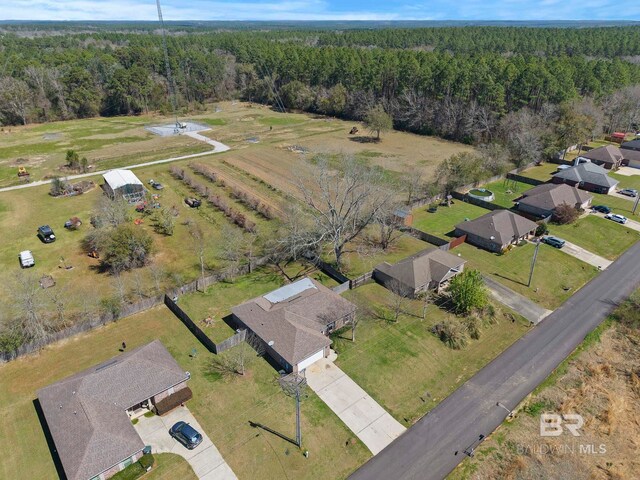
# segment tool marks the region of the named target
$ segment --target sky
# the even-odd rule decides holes
[[[640,0],[450,0],[417,1],[413,0],[280,0],[161,0],[165,20],[431,20],[640,20]],[[0,0],[0,20],[157,20],[155,0]]]

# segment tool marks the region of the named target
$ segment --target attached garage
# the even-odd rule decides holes
[[[640,159],[638,160],[629,160],[628,166],[632,168],[636,168],[640,169]]]
[[[316,353],[305,359],[299,362],[297,366],[298,367],[298,371],[301,371],[305,369],[309,366],[321,359],[324,358],[324,348]]]

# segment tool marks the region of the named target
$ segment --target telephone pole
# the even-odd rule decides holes
[[[291,373],[280,378],[279,382],[285,394],[295,399],[296,403],[296,444],[300,449],[302,445],[301,418],[301,413],[300,409],[301,397],[307,384],[306,378],[296,373]]]
[[[530,273],[528,282],[527,287],[531,286],[532,279],[537,258],[539,248],[540,248],[541,241],[538,241],[535,248],[531,264]]]

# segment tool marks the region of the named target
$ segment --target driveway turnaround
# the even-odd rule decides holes
[[[163,416],[140,417],[138,423],[134,426],[144,443],[152,447],[152,453],[171,453],[179,455],[186,459],[193,469],[198,478],[202,480],[237,480],[237,478],[190,411],[185,407],[180,407]],[[184,421],[192,426],[204,436],[201,444],[192,450],[188,449],[171,437],[168,432],[171,427],[179,421]]]
[[[640,242],[637,242],[610,266],[579,290],[548,317],[486,366],[416,423],[401,436],[352,475],[350,480],[374,480],[383,479],[406,480],[431,480],[444,478],[474,449],[503,422],[508,413],[498,403],[512,410],[530,393],[584,340],[585,336],[600,324],[619,302],[627,298],[640,284]],[[539,433],[531,431],[532,442],[537,441],[533,436]],[[600,438],[606,442],[606,435]]]
[[[603,270],[607,268],[612,263],[613,262],[602,257],[592,253],[572,243],[565,241],[565,243],[561,250],[563,252],[576,258],[580,260]],[[555,248],[550,246],[549,248]]]
[[[214,147],[214,152],[217,153],[229,150],[230,148],[226,145],[220,142],[211,139],[207,137],[196,132],[186,132],[185,135],[195,139],[206,143]]]
[[[399,423],[360,387],[329,359],[323,359],[308,367],[305,371],[308,384],[329,407],[358,437],[369,449],[375,455],[407,429]]]
[[[541,321],[552,312],[542,307],[534,302],[487,276],[483,276],[485,283],[489,290],[491,296],[499,302],[515,311],[535,325]]]

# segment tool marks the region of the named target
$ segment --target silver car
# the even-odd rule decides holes
[[[604,218],[605,218],[621,224],[625,224],[627,222],[627,218],[623,216],[618,214],[611,213],[604,216]]]

